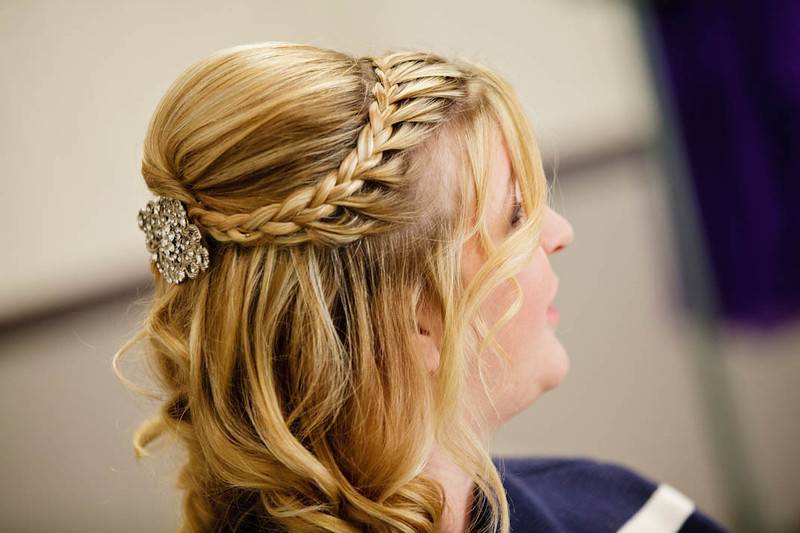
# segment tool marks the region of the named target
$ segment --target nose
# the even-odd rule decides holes
[[[564,217],[548,206],[544,216],[541,237],[541,244],[547,254],[551,254],[561,250],[570,244],[574,238],[574,231],[572,226]]]

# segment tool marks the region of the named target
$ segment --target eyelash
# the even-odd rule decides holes
[[[511,222],[511,228],[515,227],[520,223],[521,217],[522,205],[520,201],[515,199],[512,213]]]

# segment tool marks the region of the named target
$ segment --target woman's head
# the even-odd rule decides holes
[[[489,69],[463,59],[451,60],[429,53],[403,52],[362,59],[308,45],[275,42],[224,49],[194,64],[175,81],[156,108],[144,145],[142,173],[151,192],[181,200],[209,250],[210,269],[178,285],[170,284],[153,268],[156,286],[142,332],[130,341],[147,339],[149,360],[164,391],[160,415],[142,427],[135,440],[138,453],[163,431],[174,431],[187,446],[188,460],[181,474],[187,529],[206,530],[249,517],[293,530],[366,531],[435,531],[440,525],[442,505],[439,486],[422,472],[435,441],[474,479],[506,529],[509,515],[501,482],[483,445],[483,431],[515,413],[541,391],[555,385],[566,370],[565,355],[540,316],[555,292],[555,280],[539,241],[554,231],[563,246],[571,237],[568,225],[547,208],[547,185],[532,131],[510,86]],[[522,203],[524,218],[515,229],[501,229],[509,177]],[[500,384],[504,359],[508,361],[514,395]],[[475,400],[475,384],[486,383],[486,402]],[[535,383],[525,383],[513,375],[522,368]]]

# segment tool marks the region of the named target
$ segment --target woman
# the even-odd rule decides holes
[[[492,432],[562,380],[570,365],[555,332],[559,315],[551,305],[559,283],[547,258],[573,241],[572,226],[548,206],[548,185],[532,130],[510,85],[490,69],[470,61],[414,51],[359,58],[305,44],[270,42],[221,50],[189,67],[174,83],[158,105],[147,132],[141,170],[148,188],[158,197],[138,214],[152,258],[155,287],[143,328],[114,358],[142,338],[162,390],[163,408],[136,433],[134,444],[138,458],[150,442],[167,431],[178,435],[188,454],[178,481],[185,495],[183,531],[510,531],[616,531],[655,491],[655,485],[625,468],[578,458],[532,458],[503,461],[488,454]],[[713,522],[674,503],[667,509],[687,520]],[[609,495],[599,504],[597,490]]]

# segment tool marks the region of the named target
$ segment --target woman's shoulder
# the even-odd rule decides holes
[[[620,463],[595,459],[584,456],[533,456],[515,457],[493,456],[493,460],[498,468],[508,495],[513,533],[523,533],[528,531],[579,532],[583,531],[632,533],[641,532],[719,533],[727,530],[697,508],[691,499],[669,484],[656,481]]]

